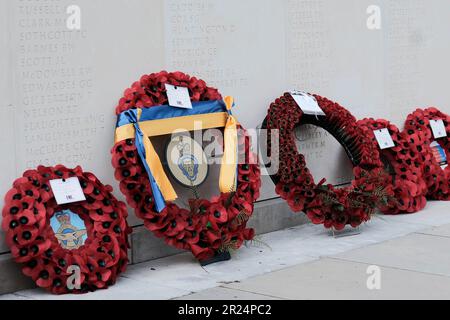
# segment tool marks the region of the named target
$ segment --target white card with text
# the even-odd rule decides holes
[[[387,128],[382,129],[374,130],[374,133],[377,141],[381,149],[382,150],[383,150],[395,147],[395,144]]]
[[[315,97],[304,92],[298,91],[291,91],[290,93],[293,98],[296,102],[297,104],[305,114],[314,115],[320,115],[325,116],[324,112],[320,107]]]
[[[433,132],[434,138],[437,139],[443,138],[447,137],[447,133],[446,130],[445,125],[442,119],[437,119],[439,120],[430,120],[430,125]]]
[[[191,109],[193,108],[192,103],[190,97],[188,88],[184,87],[174,86],[169,84],[165,84],[166,87],[169,104],[170,106],[175,107],[187,109]]]
[[[56,201],[58,205],[62,205],[77,202],[86,201],[86,198],[82,189],[78,178],[75,177],[67,179],[62,179],[50,180],[50,184]]]

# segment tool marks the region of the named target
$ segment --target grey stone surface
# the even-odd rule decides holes
[[[190,253],[180,254],[140,264],[129,266],[127,272],[121,276],[119,285],[87,297],[94,299],[128,299],[132,296],[142,299],[176,298],[198,293],[202,297],[202,291],[218,287],[225,287],[253,294],[290,299],[297,298],[349,298],[366,299],[433,298],[442,299],[448,297],[449,283],[450,276],[444,276],[441,271],[449,266],[445,259],[441,261],[439,256],[444,254],[438,244],[447,237],[429,236],[428,247],[434,242],[437,248],[437,254],[423,255],[415,253],[406,258],[405,265],[419,266],[428,260],[433,264],[440,265],[439,269],[430,269],[426,272],[408,269],[398,263],[399,259],[405,259],[405,255],[398,257],[395,250],[387,250],[387,257],[375,252],[371,263],[342,258],[343,253],[347,252],[349,256],[357,256],[362,251],[369,251],[379,245],[383,251],[387,242],[401,252],[407,250],[405,243],[399,240],[410,238],[412,232],[423,232],[427,227],[423,224],[410,224],[393,222],[391,217],[386,217],[387,223],[379,219],[374,220],[364,234],[351,237],[335,239],[323,232],[323,227],[309,224],[263,235],[262,240],[270,244],[271,248],[244,247],[233,255],[233,260],[204,267],[200,266]],[[57,299],[41,289],[20,291],[5,298],[12,299],[20,299],[24,297],[36,299]],[[366,284],[369,278],[368,269],[370,265],[379,266],[381,270],[381,290],[368,290]],[[448,203],[443,202],[441,206],[434,206],[434,210],[426,209],[427,213],[435,218],[435,225],[442,219],[442,225],[448,224],[438,212],[448,208]],[[231,297],[228,291],[214,290],[210,293],[217,299],[222,293],[224,298]],[[60,299],[76,299],[72,295]],[[374,239],[370,242],[364,240],[364,237]]]
[[[0,163],[5,172],[14,176],[39,164],[53,165],[60,162],[70,166],[80,165],[94,172],[105,182],[117,187],[109,161],[115,117],[113,110],[124,89],[143,74],[165,69],[185,71],[202,78],[226,94],[234,95],[238,104],[235,113],[244,127],[253,128],[262,122],[270,103],[284,91],[295,88],[324,95],[340,102],[359,118],[369,116],[388,118],[400,124],[414,106],[436,105],[448,110],[449,93],[445,85],[450,66],[446,62],[450,48],[445,40],[449,26],[445,0],[380,1],[384,21],[381,30],[371,30],[364,25],[368,18],[367,9],[372,4],[369,0],[315,1],[277,1],[263,0],[196,1],[196,6],[188,6],[178,0],[131,0],[127,1],[111,0],[106,8],[101,0],[77,0],[82,13],[82,27],[80,31],[68,32],[65,22],[67,6],[74,4],[69,0],[1,1],[0,41],[5,49],[0,54],[0,108],[6,108],[12,103],[13,110],[7,111],[14,120],[5,123],[6,129],[15,133],[14,139],[3,139],[0,145],[10,156]],[[348,178],[342,167],[349,160],[342,156],[342,148],[321,131],[311,127],[300,146],[308,161],[308,165],[316,176],[326,176],[331,183]],[[64,82],[66,68],[82,71],[82,75],[70,78],[76,82],[68,84],[63,93],[76,97],[75,101],[43,101],[39,98],[58,93],[51,84]],[[39,8],[50,4],[54,10],[44,17],[59,22],[54,26],[32,25],[42,17]],[[265,178],[262,193],[263,200],[274,196],[273,185]],[[61,127],[44,125],[47,120],[57,123],[66,119],[71,125]],[[85,135],[72,134],[69,140],[62,132],[67,130],[84,130]],[[10,182],[10,177],[4,178],[7,183],[0,179],[0,191],[5,191]],[[258,20],[252,21],[246,18],[258,8]],[[53,31],[69,35],[55,39]],[[51,110],[56,107],[68,110],[62,114]],[[130,224],[139,225],[139,221],[130,215]],[[54,71],[49,76],[37,77],[49,70]],[[68,144],[62,151],[51,147]],[[0,242],[0,252],[5,250]]]
[[[5,295],[0,295],[0,300],[33,300],[32,298],[20,295],[21,294],[3,294]]]
[[[450,277],[450,256],[449,252],[450,244],[450,238],[415,233],[398,239],[391,240],[381,244],[374,245],[337,255],[338,259],[378,265],[420,272],[446,276]]]
[[[14,141],[14,110],[11,105],[12,101],[12,94],[11,73],[12,69],[11,60],[11,52],[8,45],[10,33],[9,22],[9,11],[10,1],[0,1],[0,48],[3,48],[0,51],[0,117],[3,121],[0,127],[0,147],[7,152],[8,157],[2,157],[1,163],[2,167],[2,173],[0,176],[0,209],[3,205],[3,196],[10,188],[16,173],[15,155],[11,146],[11,141]],[[0,254],[8,251],[4,239],[3,232],[0,228]],[[2,218],[0,215],[0,223]]]
[[[20,268],[12,259],[10,255],[0,255],[0,294],[10,293],[16,291],[35,287],[34,283],[28,278],[24,276],[21,272]]]
[[[149,282],[144,282],[123,277],[119,277],[118,281],[114,286],[115,290],[111,290],[111,288],[104,290],[99,290],[95,292],[82,295],[72,295],[56,296],[41,290],[26,290],[19,292],[20,296],[19,298],[27,298],[35,300],[118,300],[166,300],[176,296],[186,295],[190,292],[180,289],[168,287]],[[120,295],[116,294],[120,291]]]
[[[294,213],[284,201],[280,199],[271,199],[273,200],[262,201],[255,204],[255,210],[253,215],[247,226],[254,228],[258,234],[263,234],[303,224],[310,222],[304,213]]]
[[[115,118],[113,110],[124,89],[143,74],[165,69],[185,71],[202,78],[225,93],[236,96],[238,106],[235,113],[243,125],[250,128],[260,124],[270,103],[284,91],[295,88],[324,95],[342,103],[358,118],[369,116],[388,118],[400,125],[407,114],[416,106],[435,105],[448,112],[450,92],[447,87],[449,44],[445,41],[449,28],[447,0],[380,1],[383,20],[381,30],[371,30],[366,27],[368,0],[314,1],[229,0],[225,1],[197,0],[195,7],[178,0],[131,0],[127,1],[109,0],[107,8],[101,0],[78,0],[82,15],[82,29],[59,39],[53,38],[53,32],[68,32],[65,23],[67,7],[73,3],[69,0],[49,0],[31,1],[9,0],[0,2],[0,42],[6,49],[0,51],[0,119],[7,119],[1,129],[0,146],[8,156],[0,159],[3,174],[0,178],[0,194],[7,190],[14,178],[28,168],[63,163],[69,166],[81,165],[118,190],[109,161]],[[316,176],[326,176],[331,183],[346,178],[342,168],[342,149],[330,137],[312,127],[300,146],[308,161],[308,165]],[[138,232],[134,237],[133,262],[176,253],[146,234]],[[256,217],[252,222],[262,233],[296,223],[304,218],[300,216],[291,218],[282,206],[276,206],[260,219]],[[45,17],[58,22],[56,26],[32,26],[42,17],[39,10],[31,10],[49,4],[56,10]],[[61,92],[75,98],[62,101],[50,98],[60,91],[54,89],[54,82],[67,87]],[[261,199],[274,197],[273,184],[265,177]],[[74,70],[79,76],[69,78],[75,83],[65,83],[67,69]],[[0,230],[0,253],[8,251]],[[141,222],[130,213],[129,224],[137,227]],[[258,7],[258,20],[246,18]],[[66,120],[71,125],[50,126],[46,121],[58,124]],[[418,220],[414,217],[399,217],[400,222]],[[64,113],[52,112],[52,108],[63,108]],[[56,71],[40,78],[47,70]],[[434,226],[434,221],[426,221],[427,225]],[[71,134],[83,130],[83,135]],[[64,133],[69,130],[70,140]]]
[[[388,218],[393,223],[398,222],[402,223],[417,224],[426,226],[433,227],[441,226],[445,221],[450,225],[450,212],[448,208],[447,210],[447,205],[445,201],[428,201],[427,205],[424,210],[413,214],[395,215]],[[442,210],[435,211],[432,216],[428,214],[429,210],[433,210],[437,207],[442,207]]]
[[[251,279],[235,284],[226,285],[226,287],[256,294],[272,296],[285,299],[304,299],[308,300],[321,299],[357,300],[362,299],[450,299],[450,278],[434,275],[387,267],[381,267],[381,290],[369,290],[367,286],[368,275],[367,271],[370,264],[347,261],[343,261],[326,258],[313,262],[304,264]]]
[[[308,221],[303,214],[293,214],[285,203],[281,200],[275,200],[264,201],[256,204],[254,214],[249,225],[255,228],[261,234],[275,231],[305,223]],[[149,231],[140,226],[134,228],[132,235],[130,237],[131,246],[130,253],[130,261],[134,264],[169,256],[183,252],[166,244],[163,240],[156,237]],[[22,289],[27,288],[26,284],[30,285],[31,281],[23,283],[23,277],[20,273],[14,272],[9,278],[8,285],[3,290],[3,286],[0,282],[0,293],[5,293]],[[5,265],[8,269],[0,263],[0,274],[8,275],[10,270],[18,270],[18,266],[11,261],[9,255],[0,255],[5,261],[9,261]],[[17,286],[13,284],[17,282]]]
[[[134,229],[130,239],[132,247],[131,246],[132,262],[134,264],[139,263],[163,257],[174,255],[183,252],[166,244],[163,239],[160,239],[156,237],[149,231],[143,227],[138,227]]]
[[[450,225],[445,225],[447,226],[435,227],[422,231],[421,233],[425,234],[438,236],[445,237],[450,237]]]
[[[255,229],[258,234],[262,234],[276,231],[291,227],[300,225],[308,222],[307,217],[303,213],[293,214],[285,202],[279,199],[273,200],[263,201],[256,204],[254,214],[249,222],[249,226]],[[131,237],[132,249],[132,260],[134,264],[172,255],[183,252],[169,246],[161,239],[156,238],[154,235],[143,227],[136,227]]]
[[[210,289],[206,290],[196,293],[185,296],[175,299],[176,300],[261,300],[280,300],[280,298],[265,295],[257,294],[250,292],[223,287],[217,287]]]

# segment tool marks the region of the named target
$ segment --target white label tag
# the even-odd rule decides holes
[[[167,96],[168,96],[169,104],[170,106],[175,107],[187,109],[191,109],[193,108],[192,103],[190,97],[188,88],[175,86],[168,84],[166,84]]]
[[[77,202],[86,201],[86,198],[82,189],[78,178],[74,177],[66,180],[60,179],[54,180],[50,180],[50,184],[56,201],[58,205],[73,203]]]
[[[444,123],[442,119],[437,119],[439,120],[430,120],[430,125],[434,135],[434,138],[437,139],[447,137],[447,134],[446,129]]]
[[[395,144],[387,128],[382,129],[374,130],[374,133],[377,141],[381,149],[382,150],[383,150],[395,147]]]
[[[325,114],[314,97],[306,93],[299,91],[291,91],[290,93],[293,98],[302,111],[306,114],[313,115],[320,115],[325,116]]]

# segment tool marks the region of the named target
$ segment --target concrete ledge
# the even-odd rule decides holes
[[[278,199],[273,199],[260,202],[255,205],[255,210],[251,220],[250,220],[248,225],[256,230],[257,234],[264,234],[308,223],[309,223],[309,220],[304,213],[293,213],[284,200]]]
[[[12,259],[11,254],[7,254],[3,255],[0,255],[0,294],[3,294],[36,287],[32,280],[22,274],[19,266]]]
[[[132,261],[132,264],[136,264],[152,260],[177,254],[183,252],[166,244],[163,239],[160,239],[156,237],[149,231],[143,227],[138,227],[134,229],[130,239],[132,248],[131,249],[131,254],[130,261]]]
[[[285,202],[279,199],[258,202],[255,206],[255,211],[253,216],[248,225],[254,228],[258,234],[263,234],[307,223],[309,221],[304,214],[293,214]],[[142,227],[135,227],[130,239],[131,244],[130,257],[131,264],[136,264],[178,254],[182,252],[169,246],[161,239],[156,238],[153,234]],[[0,294],[8,293],[35,287],[34,283],[23,275],[20,270],[18,265],[14,262],[9,254],[0,255]]]

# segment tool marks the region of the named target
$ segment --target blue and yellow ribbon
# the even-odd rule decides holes
[[[209,101],[194,103],[192,109],[184,109],[167,106],[161,106],[149,108],[128,110],[119,115],[115,136],[115,143],[134,138],[138,152],[149,178],[157,211],[161,212],[166,206],[166,201],[173,201],[177,199],[177,195],[164,170],[159,157],[151,142],[150,137],[165,135],[181,130],[189,131],[200,130],[196,127],[200,122],[201,130],[224,127],[224,154],[221,167],[219,186],[222,193],[227,193],[235,191],[237,187],[237,130],[238,122],[231,113],[234,102],[232,97],[228,97],[221,101]]]

